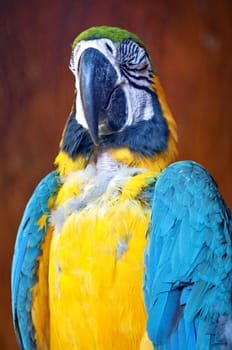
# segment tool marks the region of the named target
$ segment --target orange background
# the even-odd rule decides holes
[[[78,33],[91,26],[105,24],[123,27],[138,34],[146,44],[154,60],[170,106],[178,124],[179,136],[179,159],[193,159],[203,164],[213,174],[226,201],[232,207],[231,175],[232,145],[232,88],[232,61],[231,57],[232,35],[232,2],[228,0],[177,1],[149,0],[108,0],[104,2],[87,0],[27,1],[1,0],[0,11],[0,145],[2,159],[1,164],[1,197],[0,272],[1,276],[0,289],[0,349],[13,350],[17,348],[12,328],[10,301],[10,268],[14,242],[18,225],[25,205],[35,186],[41,178],[53,168],[53,160],[56,154],[63,127],[70,110],[73,98],[74,80],[68,69],[71,42]]]

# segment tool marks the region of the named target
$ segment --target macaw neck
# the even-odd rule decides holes
[[[87,154],[83,155],[79,155],[75,157],[71,157],[67,152],[61,150],[56,158],[55,163],[57,165],[58,171],[61,176],[67,176],[70,172],[84,169],[89,164],[95,164],[97,169],[105,171],[111,173],[116,171],[121,167],[136,168],[140,169],[144,171],[151,171],[155,173],[159,173],[170,163],[175,160],[176,154],[176,149],[174,140],[170,138],[167,150],[156,154],[152,157],[144,156],[137,152],[133,152],[127,147],[104,149],[95,149],[91,152]]]
[[[70,169],[70,170],[62,173],[61,182],[62,185],[56,202],[58,206],[62,206],[61,211],[62,212],[65,205],[65,213],[68,213],[73,207],[73,197],[78,196],[77,202],[79,207],[85,207],[94,201],[103,200],[116,201],[120,199],[124,200],[129,199],[135,199],[140,201],[142,206],[149,206],[153,190],[153,186],[157,177],[157,173],[144,168],[139,168],[135,166],[128,166],[121,162],[117,162],[107,150],[103,150],[91,155],[85,165],[82,169]],[[64,216],[58,214],[58,218],[62,218]]]
[[[75,193],[81,193],[80,199],[81,204],[86,203],[96,195],[96,199],[104,193],[107,193],[107,198],[122,198],[122,200],[136,198],[145,206],[149,205],[153,191],[153,186],[160,172],[170,161],[169,154],[164,154],[156,155],[155,159],[143,156],[137,153],[132,153],[128,148],[112,149],[99,149],[95,148],[92,153],[87,156],[80,155],[76,158],[72,158],[62,150],[56,159],[56,163],[58,166],[58,171],[61,176],[61,181],[64,185],[64,193],[67,185],[69,189],[66,193],[71,193],[78,186],[79,190],[75,190]],[[57,201],[58,205],[63,205],[67,198],[66,194],[63,195],[63,189]],[[82,193],[83,188],[86,188],[87,193]]]
[[[56,158],[55,163],[61,176],[67,176],[71,172],[84,169],[90,164],[94,166],[99,173],[103,171],[110,174],[110,173],[114,174],[116,172],[122,167],[134,167],[135,165],[133,157],[129,150],[125,148],[116,151],[111,149],[109,150],[96,148],[84,156],[79,154],[77,157],[71,157],[68,153],[61,150]]]
[[[105,151],[102,151],[97,157],[93,157],[93,158],[96,168],[97,171],[104,171],[110,173],[114,173],[120,168],[121,164],[122,163],[119,163],[111,156],[109,152]],[[91,164],[91,160],[90,158],[90,162]]]

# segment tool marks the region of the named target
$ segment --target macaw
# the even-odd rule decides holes
[[[41,349],[116,350],[134,349],[143,350],[190,349],[203,350],[229,348],[231,341],[231,281],[232,277],[231,244],[231,215],[208,172],[195,162],[187,161],[174,163],[177,153],[176,125],[168,106],[154,66],[142,41],[134,34],[118,28],[102,26],[90,28],[79,35],[73,42],[70,68],[75,78],[75,94],[73,106],[62,136],[59,153],[55,160],[56,170],[47,175],[36,188],[26,208],[18,231],[12,265],[12,310],[15,330],[21,350]]]

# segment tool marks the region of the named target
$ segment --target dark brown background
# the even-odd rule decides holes
[[[1,275],[0,290],[0,349],[13,350],[17,348],[11,324],[10,293],[10,268],[14,242],[18,224],[24,207],[34,187],[41,178],[53,168],[53,160],[56,154],[61,133],[72,103],[73,95],[73,78],[68,69],[71,42],[78,33],[91,26],[105,24],[123,27],[138,34],[142,38],[149,49],[154,60],[164,87],[168,101],[179,126],[179,159],[193,159],[205,165],[215,177],[228,204],[232,207],[231,175],[232,137],[232,108],[231,93],[232,75],[231,44],[232,2],[228,0],[213,1],[207,0],[172,1],[156,0],[108,0],[104,2],[87,0],[27,1],[0,0],[0,111],[1,189],[1,198],[0,271]]]

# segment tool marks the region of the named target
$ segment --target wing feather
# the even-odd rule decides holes
[[[218,191],[216,183],[207,171],[197,163],[189,161],[181,161],[173,164],[163,171],[155,186],[152,214],[148,244],[145,254],[145,271],[144,288],[145,302],[148,314],[147,330],[156,350],[181,349],[201,349],[208,350],[219,349],[219,346],[232,346],[220,324],[223,316],[224,323],[231,324],[232,307],[231,302],[232,270],[232,258],[231,239],[232,217],[230,212]]]
[[[13,256],[11,280],[13,321],[19,344],[22,349],[29,350],[35,348],[34,339],[34,330],[32,325],[31,312],[31,289],[37,280],[36,278],[37,260],[41,253],[40,247],[44,240],[48,223],[48,216],[50,211],[49,206],[49,199],[56,194],[59,184],[58,174],[54,171],[47,175],[39,184],[35,190],[25,209],[22,220],[19,227],[15,245],[14,256]],[[38,221],[43,215],[47,215],[47,219],[43,228],[38,225]]]

